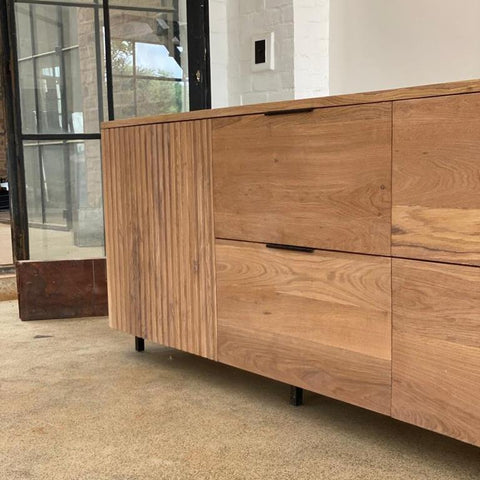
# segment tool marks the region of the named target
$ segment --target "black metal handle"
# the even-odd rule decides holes
[[[266,248],[278,249],[294,251],[309,253],[313,253],[315,249],[308,247],[291,245],[268,243],[267,245],[266,243]]]
[[[298,108],[300,109],[295,109],[287,110],[289,109],[283,110],[279,110],[267,112],[264,113],[265,116],[283,115],[288,114],[307,113],[311,112],[315,109],[313,108]]]

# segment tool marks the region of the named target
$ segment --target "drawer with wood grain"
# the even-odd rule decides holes
[[[299,245],[332,250],[390,255],[391,203],[391,101],[375,104],[316,109],[279,115],[264,114],[212,119],[212,151],[213,157],[215,234],[217,238]]]
[[[480,268],[398,259],[393,259],[392,272],[393,301],[392,382],[392,417],[480,446]]]
[[[480,264],[480,93],[394,102],[393,115],[393,173],[392,254],[396,256],[474,265]]]
[[[216,244],[218,333],[218,361],[386,414],[390,413],[391,377],[391,260],[387,258],[331,252],[314,251],[310,253],[266,248],[267,245],[219,240]]]

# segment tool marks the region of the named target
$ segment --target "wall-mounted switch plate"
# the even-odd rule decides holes
[[[252,37],[252,71],[256,72],[257,71],[274,70],[274,33],[270,32]]]

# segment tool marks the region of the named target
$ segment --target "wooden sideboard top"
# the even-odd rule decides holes
[[[422,98],[480,92],[480,79],[464,81],[427,85],[360,93],[276,102],[196,111],[173,114],[166,114],[153,116],[128,118],[102,123],[103,129],[183,121],[244,115],[261,114],[272,112],[293,111],[301,109],[308,109],[361,104]]]

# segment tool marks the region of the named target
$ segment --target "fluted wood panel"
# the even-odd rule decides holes
[[[480,268],[397,259],[393,259],[393,290],[392,415],[396,418],[480,446]]]
[[[474,265],[480,265],[480,94],[473,94],[395,102],[393,118],[393,145],[392,254],[396,256]]]
[[[264,245],[240,242],[216,241],[218,304],[218,358],[222,362],[380,412],[388,414],[390,410],[391,388],[391,262],[389,258],[318,251],[307,253],[268,249]]]
[[[216,358],[216,312],[213,234],[211,150],[211,132],[210,119],[187,122],[111,129],[103,131],[105,220],[110,315],[112,327],[152,341],[210,358]]]

